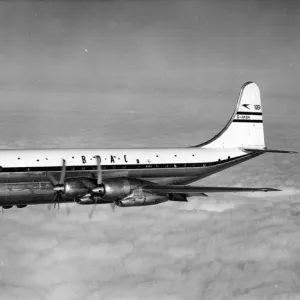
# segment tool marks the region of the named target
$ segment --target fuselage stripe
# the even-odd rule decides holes
[[[237,112],[237,115],[262,115],[262,112],[239,112],[241,111]]]
[[[248,123],[263,123],[263,120],[258,120],[244,119],[237,119],[233,120],[233,122]]]

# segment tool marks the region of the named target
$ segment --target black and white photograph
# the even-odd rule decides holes
[[[300,103],[300,1],[294,0],[61,0],[4,0],[0,2],[0,299],[7,300],[243,300],[295,300],[300,298]]]

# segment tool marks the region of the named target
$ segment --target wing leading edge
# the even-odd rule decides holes
[[[157,194],[182,194],[188,196],[203,196],[204,193],[216,193],[223,192],[221,193],[232,192],[269,192],[280,191],[282,190],[271,188],[254,188],[232,187],[216,187],[194,186],[186,186],[168,185],[164,186],[160,185],[148,185],[142,188],[146,192]]]

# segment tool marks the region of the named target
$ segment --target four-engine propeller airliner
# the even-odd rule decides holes
[[[73,202],[83,205],[92,205],[110,203],[122,207],[153,205],[168,201],[186,201],[189,196],[204,196],[208,193],[223,192],[280,191],[274,188],[188,186],[186,185],[268,152],[287,153],[296,153],[291,151],[273,150],[267,149],[265,144],[261,101],[259,87],[254,82],[246,82],[242,87],[234,113],[228,123],[216,136],[204,143],[187,148],[112,149],[67,149],[19,150],[0,150],[1,163],[0,172],[0,206],[6,209],[15,206],[21,208],[28,205],[41,204],[55,204]]]

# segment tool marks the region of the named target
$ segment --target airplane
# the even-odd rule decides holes
[[[236,165],[266,153],[298,153],[293,151],[277,150],[268,149],[265,144],[262,109],[260,90],[254,82],[248,81],[241,88],[235,109],[229,121],[219,133],[209,140],[203,143],[189,147],[126,149],[18,149],[0,150],[1,163],[0,170],[0,204],[5,210],[15,206],[22,208],[28,205],[45,204],[57,206],[61,203],[75,202],[81,205],[111,204],[112,206],[127,207],[154,205],[169,201],[187,202],[189,197],[193,196],[206,197],[209,193],[281,191],[275,188],[189,186],[189,184]]]

